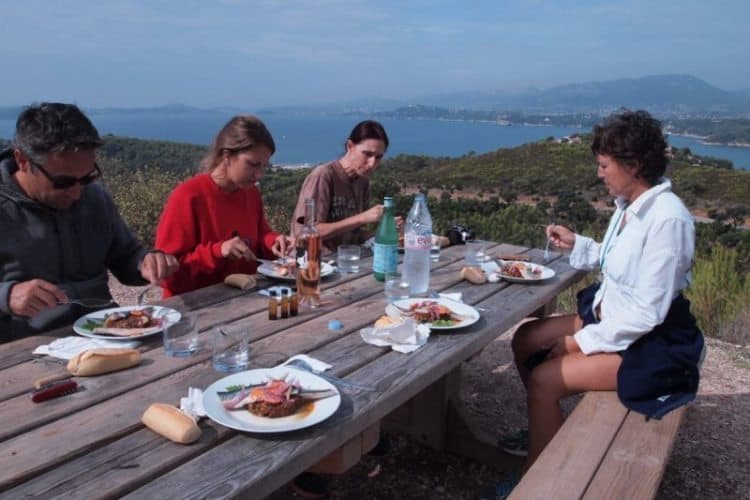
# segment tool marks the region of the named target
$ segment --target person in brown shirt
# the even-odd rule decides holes
[[[355,126],[346,142],[344,157],[318,166],[305,178],[292,219],[292,234],[298,234],[304,218],[304,201],[309,198],[315,199],[315,222],[327,253],[335,252],[338,244],[360,244],[372,236],[361,227],[379,221],[383,212],[383,205],[379,204],[369,207],[370,201],[369,176],[378,166],[389,144],[387,135],[382,125],[376,121],[365,120]]]

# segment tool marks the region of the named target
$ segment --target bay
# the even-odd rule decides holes
[[[589,128],[517,125],[501,126],[491,122],[447,121],[443,120],[413,120],[386,118],[380,120],[389,135],[390,145],[387,154],[391,157],[400,154],[410,154],[443,157],[457,157],[472,152],[479,154],[553,137],[558,138],[572,134],[590,132]],[[276,152],[272,159],[273,164],[308,166],[337,158],[343,153],[345,141],[354,125],[369,116],[354,115],[297,114],[270,112],[261,116],[276,141]],[[100,133],[148,139],[163,140],[208,145],[222,127],[236,112],[232,110],[175,112],[163,111],[105,111],[95,110],[88,113]],[[750,170],[750,148],[732,147],[701,144],[698,138],[672,135],[669,140],[672,145],[680,148],[689,147],[694,153],[732,160],[736,168]],[[15,120],[0,120],[0,138],[11,138],[15,127]]]

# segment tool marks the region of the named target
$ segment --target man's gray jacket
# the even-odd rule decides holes
[[[18,167],[8,149],[0,154],[0,343],[72,323],[77,317],[90,311],[75,305],[61,305],[30,318],[13,315],[9,308],[9,294],[14,284],[36,278],[43,279],[57,285],[70,298],[94,298],[111,299],[108,284],[108,269],[123,283],[133,285],[145,284],[139,272],[139,265],[147,250],[143,248],[121,218],[112,199],[101,185],[94,183],[83,187],[81,199],[67,210],[55,210],[30,199],[21,189],[12,176]]]

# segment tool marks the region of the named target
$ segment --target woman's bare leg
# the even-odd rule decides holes
[[[529,373],[526,367],[525,363],[531,355],[545,348],[552,346],[558,338],[572,335],[582,327],[581,318],[574,314],[534,320],[522,324],[514,335],[511,343],[514,355],[515,364],[524,386],[527,386]]]
[[[562,397],[590,390],[612,390],[616,388],[617,375],[622,359],[620,355],[615,353],[608,353],[588,355],[579,352],[552,359],[536,367],[528,378],[527,397],[529,424],[529,452],[524,471],[531,466],[562,425],[562,414],[558,403]]]

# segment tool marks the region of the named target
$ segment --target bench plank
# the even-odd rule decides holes
[[[651,499],[655,497],[675,441],[686,407],[682,406],[666,415],[660,420],[645,420],[646,416],[630,411],[600,467],[585,494],[583,499],[626,498]]]
[[[628,412],[626,408],[619,402],[615,393],[609,391],[587,393],[543,452],[510,495],[509,499],[577,499],[582,497],[588,485],[608,451]]]

